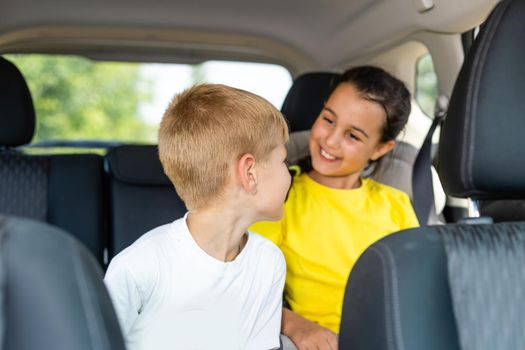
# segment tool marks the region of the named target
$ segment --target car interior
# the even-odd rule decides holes
[[[406,192],[411,198],[422,227],[389,235],[366,250],[350,275],[344,300],[339,349],[516,349],[525,347],[523,297],[525,289],[523,231],[523,183],[524,169],[519,165],[524,101],[523,70],[525,5],[519,0],[493,0],[335,1],[241,2],[235,0],[213,1],[68,1],[52,0],[42,4],[32,0],[0,1],[0,178],[0,309],[0,349],[125,349],[116,317],[101,278],[111,259],[147,231],[184,215],[186,208],[160,165],[155,138],[148,141],[132,137],[119,140],[94,112],[85,115],[95,134],[63,138],[51,128],[46,139],[42,136],[48,125],[59,125],[47,115],[62,113],[46,96],[55,92],[52,83],[61,74],[55,65],[34,81],[37,63],[24,63],[23,58],[38,55],[80,57],[91,62],[147,64],[192,64],[193,84],[211,61],[276,65],[288,75],[278,107],[289,122],[288,161],[293,164],[308,155],[309,130],[342,71],[349,66],[377,65],[404,81],[412,95],[410,121],[390,156],[365,175]],[[254,86],[277,90],[277,80],[265,74],[243,77]],[[172,97],[179,88],[172,80],[162,87]],[[80,95],[62,94],[73,100],[88,99],[87,85]],[[107,96],[115,110],[123,96]],[[96,132],[107,132],[109,137],[96,138]],[[79,79],[67,70],[66,78]],[[158,115],[170,100],[164,99]],[[424,83],[432,86],[423,92]]]
[[[106,289],[103,284],[100,266],[90,251],[69,233],[43,222],[24,218],[3,216],[0,222],[1,254],[2,258],[1,271],[2,292],[0,294],[3,300],[1,325],[2,333],[2,349],[125,349],[119,325]]]
[[[523,289],[525,280],[523,272],[525,227],[523,222],[503,222],[492,224],[486,217],[470,218],[461,224],[436,225],[407,230],[390,235],[370,246],[360,258],[350,274],[345,296],[340,338],[340,348],[387,349],[515,349],[524,347]],[[455,196],[487,201],[523,200],[523,170],[520,165],[508,172],[497,171],[497,167],[511,161],[512,154],[509,149],[522,148],[518,129],[525,126],[520,109],[523,105],[522,75],[525,70],[519,61],[525,56],[525,45],[514,40],[524,34],[525,3],[518,1],[503,1],[493,11],[466,57],[454,88],[439,144],[438,169],[445,191]],[[495,134],[506,135],[502,138],[486,136]]]

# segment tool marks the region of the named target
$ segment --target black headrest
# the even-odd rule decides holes
[[[336,73],[318,72],[303,74],[295,80],[286,97],[282,106],[281,111],[289,122],[290,132],[301,131],[310,129],[333,89],[334,89],[341,75]]]
[[[130,184],[139,185],[149,185],[172,186],[171,182],[164,172],[158,154],[158,150],[157,146],[151,145],[124,145],[113,148],[106,156],[106,165],[109,169],[110,173],[119,181]]]
[[[438,169],[443,187],[448,194],[459,197],[470,197],[474,199],[500,199],[525,198],[525,165],[523,161],[525,146],[525,63],[525,2],[521,0],[503,0],[493,11],[481,30],[472,47],[468,53],[453,90],[447,117],[441,132]]]
[[[5,146],[12,147],[27,144],[32,140],[35,127],[35,114],[31,95],[26,83],[22,75],[16,67],[10,62],[0,56],[0,146]]]

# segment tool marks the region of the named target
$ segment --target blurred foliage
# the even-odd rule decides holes
[[[140,77],[140,64],[105,62],[96,62],[85,58],[73,56],[39,55],[6,55],[4,56],[19,68],[28,83],[34,102],[37,119],[36,134],[32,142],[51,140],[116,140],[132,142],[153,142],[156,138],[156,126],[149,125],[138,116],[140,103],[151,101],[151,82]]]
[[[191,78],[194,83],[197,84],[205,83],[207,81],[206,76],[206,71],[203,63],[197,65],[193,65],[191,71]]]
[[[433,118],[435,105],[438,94],[437,76],[436,76],[432,59],[429,53],[419,59],[417,63],[416,99],[424,113]]]

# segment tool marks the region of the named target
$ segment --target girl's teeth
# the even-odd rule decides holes
[[[336,158],[335,156],[331,155],[322,149],[321,148],[321,153],[323,156],[324,157],[330,160],[335,160]]]

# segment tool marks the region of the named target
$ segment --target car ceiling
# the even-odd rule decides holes
[[[197,62],[208,59],[238,59],[274,62],[286,65],[294,71],[335,68],[361,56],[401,43],[415,33],[422,31],[449,33],[463,32],[481,23],[497,1],[493,0],[436,0],[431,10],[421,13],[416,9],[432,0],[273,0],[260,1],[238,0],[89,0],[0,0],[0,52],[52,52],[79,53],[97,58],[114,59]]]

